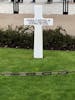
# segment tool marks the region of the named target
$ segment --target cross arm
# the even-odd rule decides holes
[[[24,25],[34,25],[34,19],[32,18],[24,18]]]
[[[24,18],[24,25],[37,25],[46,26],[51,25],[49,26],[53,25],[53,18],[38,18],[40,19],[32,18]]]

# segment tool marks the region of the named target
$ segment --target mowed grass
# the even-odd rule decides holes
[[[4,48],[0,48],[0,72],[10,72],[8,71],[17,72],[32,72],[37,71],[35,72],[40,71],[49,71],[64,70],[75,70],[75,51],[49,51],[51,50],[47,51],[44,51],[44,58],[42,59],[34,59],[33,56],[33,50],[17,49]]]
[[[75,98],[75,74],[68,74],[66,75],[60,75],[42,76],[28,76],[24,77],[20,76],[0,76],[0,100],[74,100]],[[44,51],[44,59],[34,59],[33,56],[33,50],[16,49],[4,48],[0,48],[0,72],[23,72],[46,71],[66,70],[75,70],[75,52],[73,51]]]

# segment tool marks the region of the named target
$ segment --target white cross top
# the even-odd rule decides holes
[[[24,18],[24,25],[34,25],[35,29],[34,34],[34,58],[43,58],[43,33],[42,26],[54,25],[53,24],[53,18],[47,18],[47,19],[42,17],[42,5],[35,5],[34,7],[34,11],[35,15],[34,18]]]

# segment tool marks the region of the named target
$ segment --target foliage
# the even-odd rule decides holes
[[[48,49],[51,50],[49,49],[54,50],[75,50],[75,37],[73,37],[71,36],[65,33],[67,32],[60,27],[59,27],[54,30],[44,30],[44,49]]]
[[[33,27],[28,27],[30,26],[24,27],[22,26],[18,27],[14,28],[16,29],[11,29],[13,28],[9,26],[8,29],[4,30],[5,29],[0,29],[0,47],[7,47],[16,48],[20,48],[33,49],[34,41],[34,34]],[[44,41],[43,45],[44,43],[44,49],[49,50],[75,50],[75,37],[73,37],[67,34],[65,30],[60,27],[57,28],[53,30],[52,29],[46,30],[43,31],[44,36],[43,43]]]

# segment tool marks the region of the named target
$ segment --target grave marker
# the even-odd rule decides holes
[[[34,7],[34,11],[35,15],[34,18],[24,18],[24,25],[34,25],[35,29],[34,34],[34,58],[43,58],[43,31],[42,26],[46,26],[51,25],[49,26],[53,25],[53,18],[43,18],[42,15],[42,5],[35,5]]]

